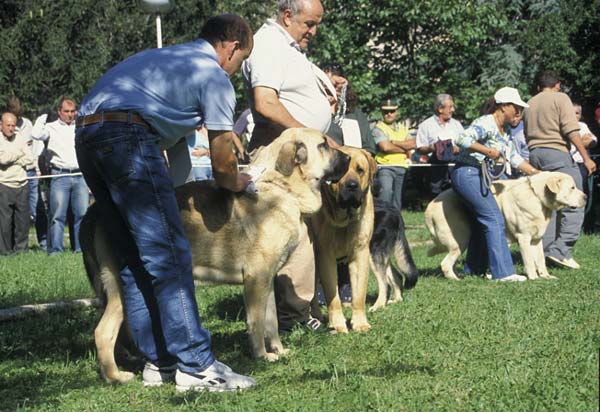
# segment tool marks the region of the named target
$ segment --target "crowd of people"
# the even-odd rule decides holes
[[[142,377],[146,385],[157,385],[173,380],[183,389],[235,390],[253,387],[256,381],[234,372],[212,355],[209,332],[203,327],[197,309],[192,279],[190,247],[183,233],[172,182],[163,153],[183,136],[191,174],[185,180],[214,179],[217,185],[235,192],[243,192],[252,178],[239,170],[235,150],[243,160],[252,160],[253,151],[271,142],[286,128],[309,127],[324,132],[331,147],[347,145],[363,148],[372,154],[380,166],[378,175],[382,199],[401,211],[405,181],[412,163],[431,163],[430,189],[433,197],[451,186],[462,198],[473,219],[473,234],[464,271],[478,275],[490,270],[492,279],[511,281],[526,280],[516,273],[505,239],[502,215],[483,179],[481,165],[491,161],[512,167],[512,176],[535,174],[546,169],[570,174],[582,190],[582,180],[597,169],[586,150],[598,142],[581,121],[581,107],[560,91],[560,79],[552,72],[543,72],[539,79],[539,93],[525,103],[516,89],[502,86],[482,108],[482,115],[466,128],[454,118],[455,102],[450,94],[433,95],[432,115],[418,125],[415,136],[398,118],[398,101],[387,95],[381,105],[381,119],[373,127],[358,106],[358,99],[339,64],[315,65],[305,52],[324,16],[320,0],[279,0],[275,19],[268,20],[254,35],[244,19],[229,14],[209,18],[195,42],[141,52],[116,65],[100,78],[78,108],[73,99],[61,98],[54,118],[49,112],[37,118],[34,123],[23,117],[20,102],[14,98],[2,115],[0,146],[0,254],[26,250],[31,219],[36,223],[39,245],[52,255],[64,251],[63,234],[71,214],[72,250],[80,251],[78,229],[92,195],[101,206],[102,220],[121,254],[123,295],[133,339],[147,361]],[[306,221],[299,244],[275,278],[277,314],[281,331],[301,327],[315,332],[324,328],[320,321],[311,316],[310,305],[315,295],[315,263],[310,228]],[[558,215],[544,239],[546,257],[559,265],[577,269],[572,253],[583,218],[583,210],[565,209]],[[234,126],[235,91],[228,77],[242,69],[250,107]],[[48,210],[40,206],[46,195],[35,176],[49,174]],[[152,64],[153,71],[138,70]],[[412,178],[423,179],[417,169]]]

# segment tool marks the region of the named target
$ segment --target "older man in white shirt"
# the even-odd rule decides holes
[[[37,140],[48,141],[47,149],[49,157],[50,173],[58,176],[51,179],[49,206],[49,242],[47,250],[50,255],[63,252],[64,227],[67,219],[67,210],[70,203],[73,216],[73,232],[71,237],[73,241],[71,248],[76,252],[80,252],[79,229],[82,219],[89,205],[89,191],[83,177],[80,173],[75,151],[75,128],[76,106],[72,99],[65,98],[60,101],[58,108],[58,120],[46,124],[47,115],[42,115],[37,119],[33,128],[32,137]]]
[[[335,87],[325,73],[312,63],[304,53],[323,18],[323,8],[319,0],[279,0],[277,20],[268,20],[254,35],[254,48],[249,58],[243,65],[243,73],[250,96],[251,108],[255,124],[249,148],[251,150],[270,143],[285,129],[296,127],[310,127],[325,133],[330,127],[332,113],[329,99],[335,99],[336,93]],[[315,269],[314,254],[306,225],[300,243],[278,275],[275,282],[279,327],[283,330],[288,330],[298,323],[310,330],[321,330],[320,322],[310,316],[310,301],[314,298]],[[345,82],[343,78],[334,78],[335,82]]]
[[[8,111],[14,114],[17,118],[16,131],[27,143],[33,157],[33,161],[28,167],[27,172],[29,192],[29,208],[32,223],[35,225],[39,247],[44,250],[46,249],[47,231],[47,218],[45,214],[45,207],[43,202],[39,203],[43,212],[38,215],[38,201],[40,201],[39,185],[40,181],[35,177],[41,174],[38,165],[38,160],[44,149],[44,142],[32,139],[33,124],[29,119],[23,116],[23,108],[19,98],[13,95],[9,97],[7,105]]]
[[[33,163],[33,159],[25,139],[16,132],[17,117],[9,112],[2,113],[0,128],[0,254],[6,254],[20,252],[26,250],[28,241],[29,221],[28,196],[28,189],[26,177],[26,170]]]
[[[435,146],[437,142],[448,140],[454,142],[458,136],[464,129],[460,122],[452,118],[455,108],[454,101],[451,95],[447,94],[440,94],[436,96],[434,107],[434,114],[419,124],[416,139],[417,148],[420,153],[429,155],[429,162],[433,165],[431,172],[430,188],[433,196],[436,196],[450,186],[449,171],[446,165],[450,161],[438,159]],[[458,148],[454,145],[454,154],[458,153]]]

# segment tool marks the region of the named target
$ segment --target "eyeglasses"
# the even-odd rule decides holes
[[[399,109],[395,109],[393,110],[382,110],[382,112],[384,115],[388,114],[392,114],[397,112],[398,110]]]

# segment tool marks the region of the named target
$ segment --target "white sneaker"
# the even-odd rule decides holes
[[[144,386],[160,386],[164,383],[173,382],[175,379],[175,374],[177,369],[176,364],[169,365],[167,366],[159,367],[152,363],[147,362],[144,367],[142,375],[143,383]]]
[[[572,269],[580,269],[580,266],[572,257],[567,259],[560,259],[553,256],[546,256],[546,258],[560,266]]]
[[[175,375],[176,387],[176,392],[184,392],[190,390],[200,391],[205,390],[213,392],[222,392],[248,389],[256,385],[256,381],[252,378],[235,373],[226,365],[216,360],[211,366],[202,372],[194,373],[189,373],[178,370]]]
[[[506,276],[497,280],[497,281],[502,282],[519,282],[526,281],[527,279],[527,277],[521,275],[513,274],[512,275]]]

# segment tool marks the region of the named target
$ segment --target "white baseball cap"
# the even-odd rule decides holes
[[[511,103],[521,107],[526,108],[530,106],[522,100],[519,93],[517,89],[510,87],[503,87],[496,91],[494,96],[496,103]]]

